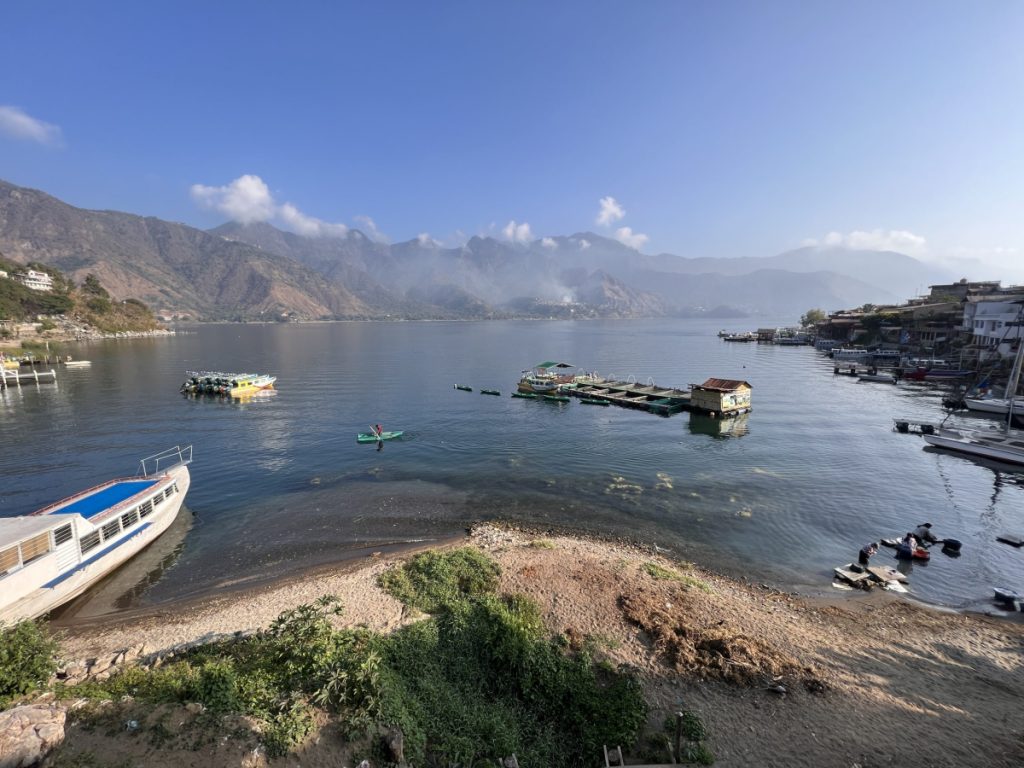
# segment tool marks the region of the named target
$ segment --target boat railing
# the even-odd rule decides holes
[[[149,457],[140,460],[139,476],[144,478],[164,473],[177,466],[190,464],[192,460],[192,445],[186,446],[176,446]]]

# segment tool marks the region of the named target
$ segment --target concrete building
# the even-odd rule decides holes
[[[968,347],[976,352],[979,360],[984,361],[996,358],[1008,358],[1013,356],[1020,341],[1024,336],[1024,291],[1023,287],[1009,287],[999,294],[969,297],[964,305],[961,331],[969,338]]]
[[[28,288],[39,291],[52,291],[53,287],[53,281],[52,276],[47,273],[30,269],[15,275],[15,279],[22,283]]]

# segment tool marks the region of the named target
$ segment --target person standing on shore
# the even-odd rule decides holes
[[[859,553],[858,560],[859,564],[866,567],[869,563],[870,557],[878,551],[878,547],[877,543],[873,542],[862,547]]]

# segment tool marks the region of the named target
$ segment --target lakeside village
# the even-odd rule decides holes
[[[871,305],[828,313],[814,308],[803,316],[800,328],[768,328],[739,333],[722,331],[718,334],[724,341],[767,343],[788,346],[813,346],[834,361],[834,373],[882,383],[896,383],[902,380],[952,385],[947,405],[964,408],[966,399],[992,398],[1005,392],[1024,330],[1024,286],[1002,286],[999,281],[970,282],[965,278],[955,283],[930,286],[929,293],[900,305]]]

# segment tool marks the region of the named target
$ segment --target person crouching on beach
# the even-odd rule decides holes
[[[877,543],[873,542],[866,545],[860,549],[858,559],[859,564],[866,567],[869,563],[870,557],[878,551],[878,547]]]

